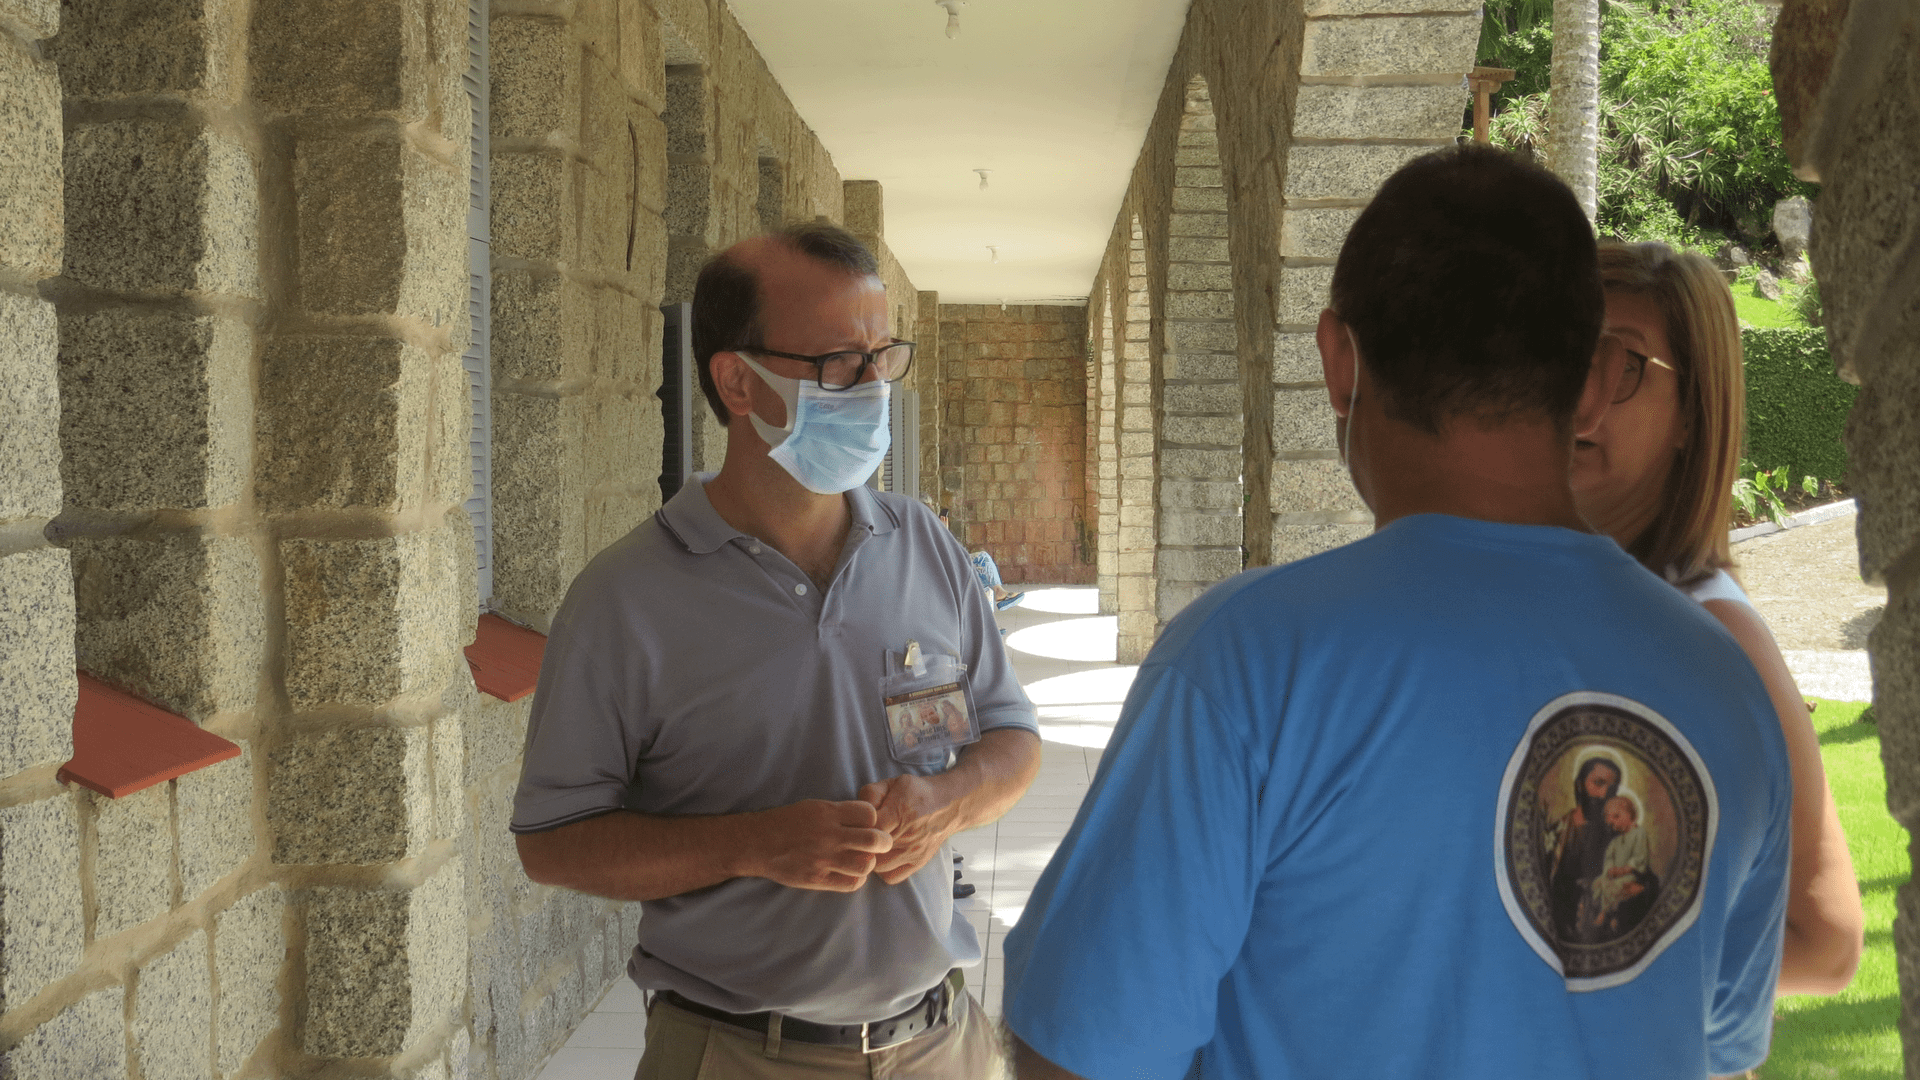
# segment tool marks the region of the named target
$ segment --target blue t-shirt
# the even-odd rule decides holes
[[[1171,623],[1141,669],[1087,798],[1006,944],[1005,1013],[1010,1028],[1045,1058],[1091,1080],[1186,1076],[1253,1078],[1418,1077],[1687,1078],[1747,1070],[1765,1059],[1784,922],[1791,790],[1783,737],[1763,684],[1733,638],[1707,613],[1601,536],[1424,514],[1399,520],[1366,540],[1290,565],[1245,573],[1214,589]],[[1645,845],[1611,843],[1639,827]]]

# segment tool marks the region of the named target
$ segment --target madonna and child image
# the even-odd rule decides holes
[[[1574,990],[1594,990],[1630,981],[1698,915],[1704,869],[1710,855],[1716,812],[1712,783],[1691,746],[1665,719],[1639,703],[1610,695],[1586,693],[1557,698],[1538,714],[1510,763],[1502,790],[1502,813],[1496,864],[1502,895],[1517,929]]]

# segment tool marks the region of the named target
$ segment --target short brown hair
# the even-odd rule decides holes
[[[710,259],[698,274],[692,304],[692,342],[701,390],[723,426],[730,420],[711,374],[710,359],[718,352],[762,347],[758,277],[723,252]],[[783,245],[818,262],[862,277],[879,274],[878,259],[859,239],[838,226],[824,220],[791,225],[769,234]]]
[[[1504,151],[1468,144],[1420,156],[1389,177],[1349,231],[1331,279],[1331,307],[1352,330],[1369,373],[1383,392],[1388,415],[1436,436],[1449,418],[1469,418],[1484,426],[1521,413],[1544,414],[1560,427],[1568,424],[1585,385],[1604,315],[1591,227],[1570,190],[1555,176]]]
[[[1684,585],[1733,566],[1729,543],[1731,496],[1744,439],[1744,364],[1738,317],[1725,277],[1709,260],[1692,252],[1676,252],[1664,244],[1605,241],[1599,247],[1598,258],[1604,290],[1646,296],[1658,306],[1674,357],[1664,357],[1675,369],[1686,439],[1667,478],[1658,515],[1646,530],[1626,547],[1645,567]]]

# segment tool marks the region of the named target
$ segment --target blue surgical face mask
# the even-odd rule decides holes
[[[890,446],[889,384],[878,379],[840,391],[824,391],[815,380],[797,380],[775,375],[743,353],[734,353],[780,395],[787,409],[787,426],[778,428],[749,413],[756,432],[772,448],[769,456],[808,490],[822,495],[843,493],[865,482],[881,464]]]

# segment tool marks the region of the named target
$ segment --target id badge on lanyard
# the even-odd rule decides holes
[[[880,686],[892,757],[905,765],[945,766],[960,747],[979,740],[979,725],[972,703],[966,665],[953,655],[923,654],[917,641],[909,641],[904,652],[888,651],[887,673]]]

